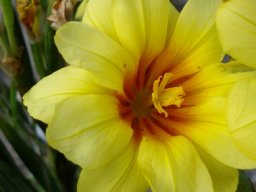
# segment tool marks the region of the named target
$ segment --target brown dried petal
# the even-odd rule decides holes
[[[31,0],[33,1],[27,0],[18,0],[17,3],[17,8],[20,20],[30,29],[34,21],[34,19],[36,15],[37,9],[39,5],[39,0]]]
[[[53,6],[51,14],[48,18],[48,20],[52,22],[51,26],[55,29],[57,30],[58,28],[68,21],[71,20],[73,13],[74,7],[77,1],[75,0],[56,0]]]
[[[17,9],[20,21],[25,25],[27,29],[30,36],[34,38],[36,38],[40,36],[39,26],[37,15],[38,15],[39,7],[39,0],[17,0]]]

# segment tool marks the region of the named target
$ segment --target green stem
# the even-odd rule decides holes
[[[2,31],[0,35],[0,46],[3,52],[4,56],[7,56],[11,51],[8,41],[8,37],[5,31]]]
[[[38,42],[32,42],[30,43],[32,52],[33,55],[36,68],[37,71],[41,79],[42,78],[46,76],[46,72],[44,66],[42,55],[42,52],[40,48],[40,43]]]
[[[47,8],[50,0],[41,0],[40,2],[40,6],[41,5],[44,12],[47,12]],[[51,3],[51,2],[50,1],[50,3]]]
[[[7,32],[8,38],[13,55],[18,56],[19,56],[19,51],[17,43],[15,38],[14,31],[14,15],[11,0],[0,0],[0,4],[2,8],[3,18],[4,22]]]

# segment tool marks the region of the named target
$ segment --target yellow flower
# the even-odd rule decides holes
[[[220,63],[222,51],[218,41],[215,25],[215,14],[221,3],[221,0],[189,0],[180,14],[167,0],[93,0],[88,2],[82,22],[69,22],[58,30],[55,39],[59,51],[70,66],[64,68],[43,79],[24,96],[24,103],[32,116],[48,124],[47,137],[49,144],[64,154],[69,159],[83,168],[78,183],[78,191],[105,192],[109,191],[140,192],[150,188],[157,192],[173,191],[182,192],[232,192],[236,190],[238,179],[237,169],[248,169],[256,167],[256,161],[249,157],[253,149],[243,150],[234,141],[227,124],[227,99],[234,84],[252,78],[256,73],[249,70],[246,73],[244,67],[235,62],[224,65]]]
[[[246,65],[255,68],[256,66],[256,11],[255,13],[256,5],[256,0],[230,0],[224,4],[217,12],[217,26],[219,31],[219,35],[225,52],[229,54],[234,58],[242,62]],[[232,89],[228,97],[228,116],[228,124],[231,131],[231,135],[238,146],[249,157],[256,160],[256,153],[252,150],[256,148],[256,143],[254,141],[256,136],[256,132],[254,131],[256,124],[256,104],[255,100],[256,92],[256,84],[255,79],[250,80],[246,79],[247,80],[238,81]]]
[[[256,125],[256,104],[255,100],[256,94],[256,79],[243,79],[245,80],[238,81],[232,89],[229,95],[228,100],[228,124],[231,131],[231,135],[236,143],[243,152],[250,158],[256,160],[256,153],[253,151],[256,147],[256,143],[254,142],[256,135],[255,129]]]
[[[251,67],[256,68],[256,18],[256,0],[230,0],[223,5],[217,14],[217,24],[221,41],[225,52],[231,55],[233,58],[238,60]]]

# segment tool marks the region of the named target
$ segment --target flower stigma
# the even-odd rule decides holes
[[[173,74],[171,73],[166,73],[162,79],[162,76],[161,76],[156,80],[154,82],[153,87],[152,100],[155,107],[157,111],[161,114],[163,113],[167,119],[168,115],[167,111],[163,109],[163,107],[172,106],[170,105],[175,105],[178,107],[180,107],[182,102],[184,101],[183,97],[185,96],[185,93],[182,87],[183,86],[169,88],[165,88],[166,86],[170,81],[173,76]]]

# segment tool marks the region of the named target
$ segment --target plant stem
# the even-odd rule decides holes
[[[40,77],[41,78],[42,78],[46,76],[46,72],[44,66],[42,55],[42,51],[40,49],[40,42],[37,42],[35,41],[30,43],[32,52],[33,55],[36,68],[37,71]]]
[[[2,49],[4,56],[7,56],[11,51],[8,41],[8,37],[6,33],[6,31],[1,31],[0,36],[0,48]]]
[[[8,37],[8,38],[12,52],[13,55],[15,56],[19,56],[19,51],[18,47],[14,34],[14,15],[12,6],[12,2],[9,0],[0,0],[0,4],[2,8],[3,18],[7,33]]]

